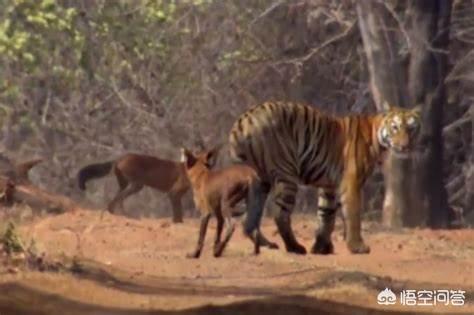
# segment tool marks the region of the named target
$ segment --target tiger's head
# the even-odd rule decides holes
[[[408,109],[396,107],[391,107],[386,113],[382,114],[382,119],[377,134],[380,145],[385,148],[390,150],[397,155],[402,156],[406,156],[414,147],[419,137],[421,128],[421,108],[418,106],[412,109]]]

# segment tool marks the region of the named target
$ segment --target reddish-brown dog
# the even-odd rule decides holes
[[[201,221],[198,242],[196,249],[191,253],[186,256],[190,258],[197,258],[200,256],[203,246],[208,223],[212,215],[215,215],[217,220],[217,227],[216,236],[214,244],[214,257],[220,257],[235,229],[235,223],[232,217],[239,214],[234,208],[241,200],[246,199],[247,213],[256,213],[248,211],[252,207],[260,206],[261,200],[261,182],[255,170],[248,166],[242,165],[233,165],[220,170],[210,170],[217,156],[218,149],[203,152],[194,156],[189,150],[182,148],[182,160],[185,165],[187,175],[192,187],[195,205],[201,211]],[[267,246],[270,248],[279,248],[276,244],[269,241],[258,230],[252,235],[247,234],[252,240],[255,246],[255,253],[258,254],[259,250],[259,245]],[[224,239],[221,242],[221,236],[225,222],[227,229]]]
[[[91,179],[104,177],[113,170],[117,179],[119,186],[119,190],[113,200],[109,203],[107,208],[110,213],[114,213],[117,203],[123,210],[123,201],[131,195],[139,192],[144,186],[148,186],[160,191],[168,194],[173,208],[173,222],[183,222],[181,199],[184,194],[190,187],[185,171],[184,164],[176,161],[166,160],[151,156],[135,154],[129,153],[114,161],[88,165],[83,168],[79,171],[77,176],[80,189],[85,190],[87,181]]]

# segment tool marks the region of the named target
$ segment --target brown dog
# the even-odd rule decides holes
[[[92,179],[104,177],[113,171],[117,179],[119,186],[119,190],[113,200],[109,203],[107,208],[110,213],[114,213],[117,205],[123,209],[123,202],[130,196],[139,192],[143,187],[147,186],[168,194],[172,206],[173,214],[173,223],[183,222],[183,217],[181,200],[183,195],[189,190],[190,185],[186,175],[183,163],[175,161],[162,159],[157,157],[138,154],[128,153],[114,161],[88,165],[82,168],[78,173],[77,177],[79,186],[81,190],[86,190],[86,182]]]
[[[190,258],[197,258],[200,256],[203,246],[208,223],[213,213],[217,219],[217,227],[216,236],[214,244],[214,256],[219,257],[222,253],[231,237],[235,228],[235,223],[232,216],[238,214],[234,207],[243,199],[246,197],[247,213],[256,213],[248,210],[254,207],[258,207],[262,201],[261,197],[261,182],[255,170],[248,166],[242,165],[235,165],[219,170],[211,170],[217,156],[218,149],[203,152],[197,155],[192,154],[189,150],[182,148],[182,159],[186,168],[186,172],[192,188],[195,205],[201,212],[201,221],[198,242],[196,249],[191,253],[186,256]],[[252,240],[255,246],[255,254],[259,254],[259,244],[271,248],[279,248],[276,244],[269,241],[258,230],[252,235],[246,233]],[[225,222],[227,226],[227,230],[223,241],[220,240]]]

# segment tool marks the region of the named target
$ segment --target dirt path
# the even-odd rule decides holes
[[[185,259],[185,254],[194,248],[198,229],[198,221],[188,219],[185,224],[173,225],[167,220],[142,219],[136,220],[106,214],[101,221],[99,213],[89,211],[78,212],[49,217],[21,226],[21,234],[26,239],[35,238],[38,249],[57,259],[78,257],[80,273],[46,273],[26,271],[15,274],[2,273],[0,277],[0,314],[15,314],[22,309],[24,313],[51,314],[62,314],[66,307],[71,314],[138,314],[150,312],[158,313],[209,314],[207,313],[244,314],[300,314],[319,311],[323,314],[374,314],[386,310],[388,314],[420,312],[431,313],[474,313],[474,230],[450,231],[406,230],[395,233],[383,232],[374,224],[366,224],[364,234],[372,249],[371,255],[352,255],[347,252],[338,230],[335,237],[336,254],[328,256],[311,255],[301,256],[289,254],[282,249],[274,251],[266,249],[257,257],[253,255],[251,242],[244,238],[240,230],[236,232],[223,257],[216,259],[211,254],[215,228],[212,222],[201,260]],[[404,289],[430,290],[447,289],[466,291],[466,305],[461,307],[405,306],[399,304],[381,307],[376,301],[377,294],[387,286],[397,294]],[[298,237],[309,249],[314,239],[314,217],[295,217],[294,227]],[[262,229],[267,236],[282,245],[273,222],[266,220]]]

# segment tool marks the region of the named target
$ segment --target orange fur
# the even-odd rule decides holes
[[[298,243],[291,228],[291,216],[295,203],[295,198],[298,184],[311,185],[320,189],[318,217],[320,221],[315,243],[312,249],[313,253],[328,254],[333,252],[331,234],[334,228],[335,213],[338,207],[337,196],[340,199],[347,223],[347,246],[352,253],[367,253],[371,250],[363,241],[360,228],[360,221],[361,192],[362,186],[378,161],[382,159],[385,151],[390,150],[394,153],[404,155],[412,149],[419,133],[421,122],[418,109],[391,108],[388,112],[372,115],[352,115],[337,117],[318,110],[308,105],[286,102],[267,102],[250,109],[238,118],[231,131],[229,139],[231,156],[237,163],[245,163],[255,168],[262,180],[272,191],[273,201],[270,208],[277,216],[275,221],[288,251],[303,254],[307,253],[305,247]],[[256,228],[259,223],[249,221],[248,230]]]

